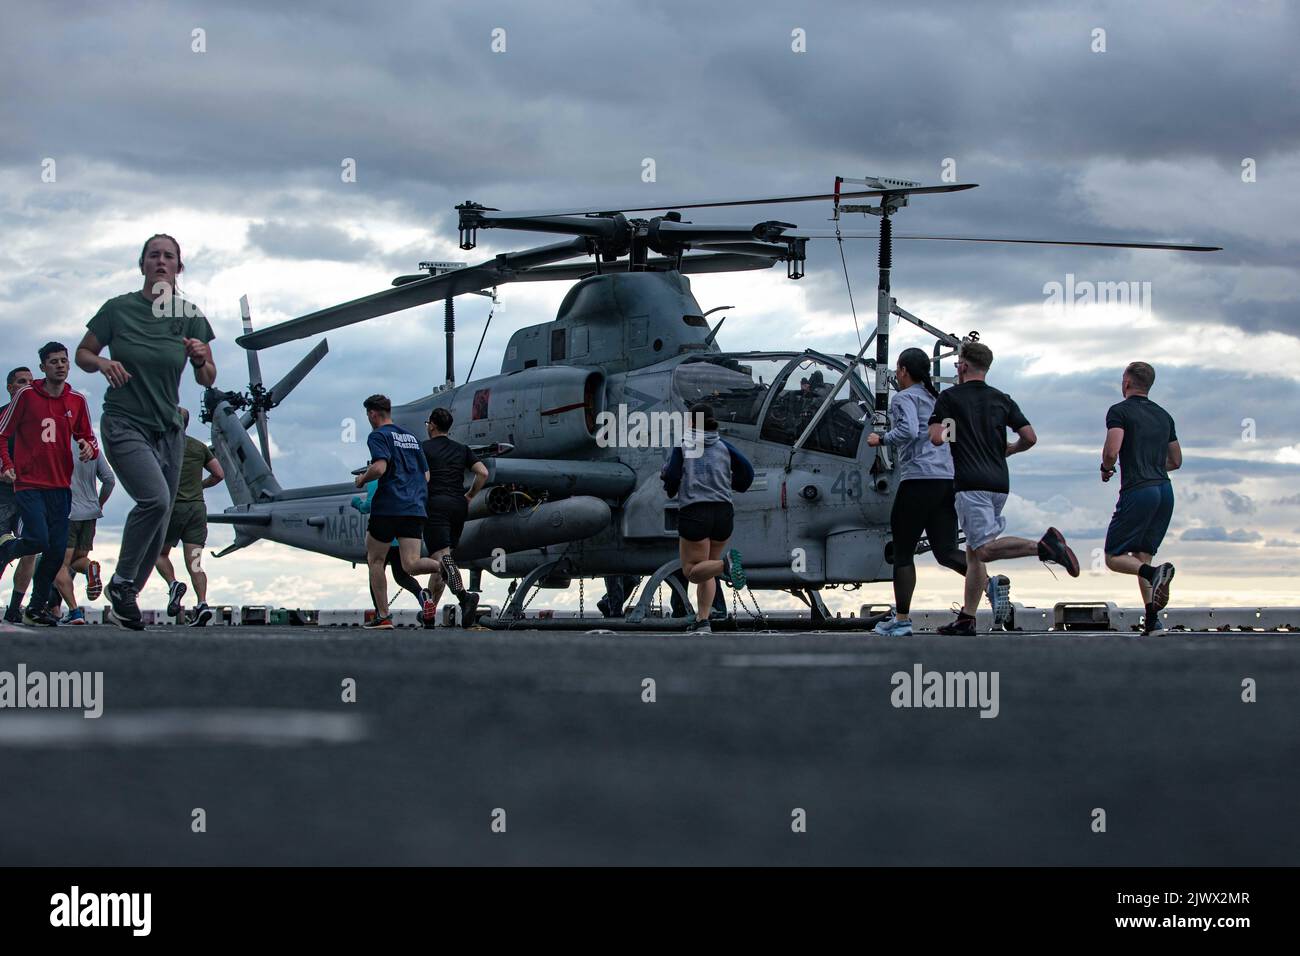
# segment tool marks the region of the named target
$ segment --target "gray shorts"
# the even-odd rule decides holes
[[[955,506],[960,526],[965,535],[965,544],[968,549],[977,549],[999,537],[1006,529],[1006,521],[1002,514],[1008,494],[985,491],[956,491],[955,496]]]

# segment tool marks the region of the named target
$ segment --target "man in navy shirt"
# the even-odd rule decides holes
[[[1169,526],[1175,501],[1168,471],[1181,467],[1182,455],[1173,419],[1168,412],[1147,397],[1156,375],[1152,366],[1143,362],[1132,362],[1126,367],[1120,384],[1125,400],[1110,407],[1106,419],[1107,432],[1102,454],[1101,481],[1110,481],[1118,461],[1122,485],[1116,508],[1108,529],[1104,548],[1107,566],[1117,572],[1136,575],[1145,608],[1144,630],[1149,634],[1158,627],[1159,613],[1167,605],[1175,566],[1166,562],[1154,567],[1150,564]]]
[[[387,598],[386,563],[391,540],[397,539],[403,569],[411,576],[438,572],[438,561],[420,555],[426,512],[428,464],[416,436],[392,422],[390,399],[376,393],[363,402],[372,429],[367,442],[371,460],[368,469],[354,480],[358,488],[363,488],[368,481],[377,480],[378,486],[371,503],[366,544],[370,582],[377,606],[375,619],[365,627],[376,629],[393,629]]]

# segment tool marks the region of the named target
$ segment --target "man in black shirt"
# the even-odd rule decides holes
[[[468,447],[447,437],[454,418],[446,408],[432,409],[427,424],[429,439],[421,445],[429,467],[427,506],[424,539],[429,556],[440,562],[442,572],[430,575],[429,589],[422,597],[425,627],[432,627],[444,587],[449,587],[457,597],[460,605],[462,626],[472,626],[479,596],[465,588],[451,552],[458,545],[467,517],[469,504],[486,482],[489,472]],[[469,492],[464,491],[464,474],[468,469],[475,475]]]
[[[1073,578],[1079,575],[1078,561],[1059,530],[1050,527],[1038,541],[1001,535],[1007,526],[1002,514],[1009,491],[1009,474],[1005,458],[1033,447],[1037,440],[1034,430],[1012,398],[985,383],[985,377],[993,359],[992,351],[982,343],[967,341],[961,347],[957,364],[959,384],[941,391],[929,421],[929,438],[935,446],[950,442],[954,467],[955,504],[959,520],[966,537],[967,561],[963,607],[956,621],[937,630],[942,634],[974,635],[975,613],[987,581],[986,562],[1037,555],[1040,560],[1061,564]],[[1018,433],[1017,441],[1009,444],[1005,438],[1008,428]]]
[[[1107,433],[1102,453],[1101,472],[1102,482],[1111,480],[1118,460],[1122,483],[1116,509],[1109,524],[1104,548],[1107,566],[1117,572],[1137,575],[1145,610],[1144,629],[1148,635],[1158,628],[1159,612],[1167,605],[1175,566],[1166,562],[1154,568],[1150,562],[1162,542],[1172,516],[1174,497],[1168,471],[1181,467],[1182,457],[1172,416],[1147,397],[1156,375],[1152,366],[1143,362],[1132,362],[1124,370],[1120,389],[1126,400],[1110,407],[1106,417]]]

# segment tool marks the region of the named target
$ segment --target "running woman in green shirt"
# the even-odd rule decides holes
[[[178,489],[185,438],[179,410],[179,384],[188,361],[196,382],[204,387],[214,384],[217,372],[208,343],[215,337],[209,323],[197,307],[181,298],[174,285],[184,267],[178,242],[160,233],[145,242],[138,263],[143,276],[143,289],[108,300],[88,323],[88,331],[77,349],[76,362],[83,371],[103,374],[109,386],[104,399],[100,435],[104,451],[123,488],[136,503],[124,525],[117,568],[104,590],[111,604],[115,623],[138,631],[144,627],[137,600],[162,549],[172,507]],[[106,346],[110,352],[107,358],[100,355]]]

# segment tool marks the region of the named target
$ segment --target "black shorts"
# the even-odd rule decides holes
[[[1165,481],[1160,483],[1123,491],[1119,495],[1116,507],[1108,528],[1104,545],[1105,555],[1117,555],[1131,552],[1155,555],[1167,532],[1174,506],[1174,496],[1171,482]]]
[[[958,523],[955,508],[954,482],[950,479],[907,479],[898,484],[891,512],[892,562],[895,567],[908,567],[914,564],[916,548],[922,532],[926,533],[932,552],[937,556],[958,551],[957,543]]]
[[[390,545],[394,538],[420,538],[423,530],[424,520],[421,516],[376,515],[372,513],[369,518],[368,531],[371,537]]]
[[[438,495],[428,498],[428,516],[423,528],[424,540],[430,556],[441,550],[458,546],[467,518],[469,503],[463,496]]]
[[[734,528],[734,509],[731,502],[709,501],[691,504],[680,508],[678,514],[678,533],[681,538],[694,542],[707,539],[713,541],[728,541],[732,535]]]

